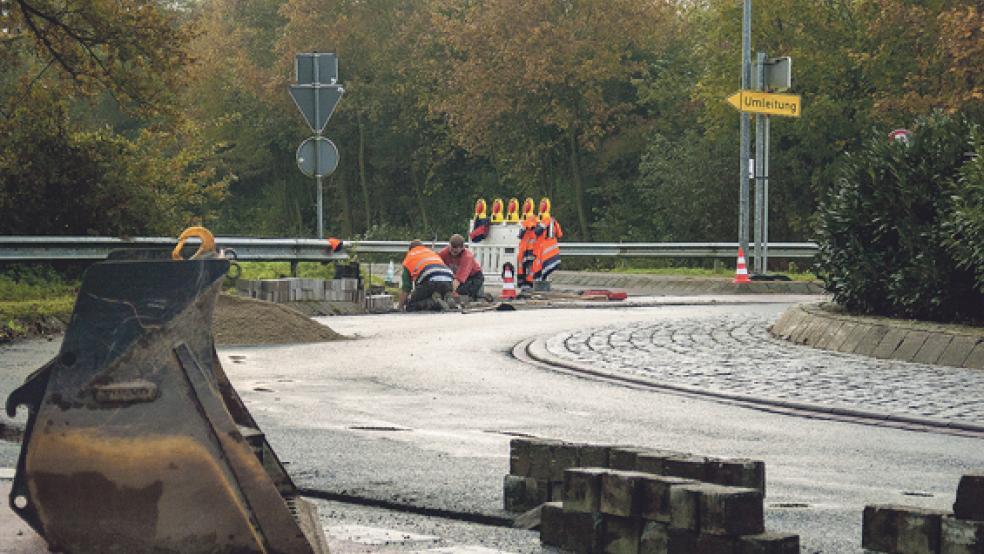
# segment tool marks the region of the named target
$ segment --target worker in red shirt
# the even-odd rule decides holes
[[[472,300],[477,300],[484,297],[483,287],[484,279],[482,268],[475,258],[473,253],[466,247],[463,236],[459,234],[454,234],[450,237],[448,246],[439,251],[438,255],[446,266],[451,269],[454,275],[452,283],[452,294],[455,298],[468,297]]]

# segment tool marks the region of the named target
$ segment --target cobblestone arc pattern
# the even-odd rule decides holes
[[[544,346],[551,355],[561,359],[631,376],[640,376],[669,385],[690,387],[717,393],[744,395],[773,400],[808,403],[980,425],[984,423],[984,401],[978,392],[984,389],[984,372],[973,369],[946,367],[879,359],[800,346],[771,336],[767,330],[773,321],[762,317],[736,315],[667,320],[597,328],[559,334],[546,339]],[[839,340],[835,331],[831,340]]]

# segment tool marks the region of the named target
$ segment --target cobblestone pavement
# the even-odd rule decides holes
[[[774,319],[758,315],[728,315],[654,321],[589,329],[555,335],[544,341],[548,352],[555,357],[609,370],[643,376],[671,385],[682,385],[716,392],[851,408],[873,412],[905,415],[984,425],[984,371],[925,365],[844,354],[797,345],[771,337],[766,330]]]

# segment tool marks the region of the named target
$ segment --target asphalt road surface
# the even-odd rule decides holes
[[[672,328],[719,320],[747,326],[749,335],[766,341],[760,330],[789,306],[756,296],[739,305],[708,305],[715,299],[702,296],[704,304],[622,309],[556,309],[532,311],[332,317],[322,321],[354,340],[282,347],[226,347],[219,351],[224,368],[298,485],[323,498],[318,504],[335,552],[543,552],[536,533],[465,521],[502,518],[502,478],[508,471],[508,440],[517,434],[581,441],[666,448],[699,454],[763,459],[767,467],[766,529],[801,534],[802,552],[860,553],[861,513],[865,504],[889,502],[949,510],[960,475],[984,468],[984,443],[981,439],[784,415],[692,397],[592,380],[525,363],[511,356],[515,344],[533,337],[594,336],[585,329]],[[723,380],[743,354],[706,345],[694,350],[703,372]],[[19,351],[0,350],[0,375],[13,372],[9,360],[17,360],[23,373],[35,344],[36,369],[52,355],[50,343],[20,343]],[[800,355],[808,365],[815,350],[772,344],[784,357],[776,372]],[[869,378],[880,389],[893,370],[872,362]],[[769,395],[769,379],[756,378],[752,393]],[[687,357],[685,340],[674,344],[674,356]],[[870,369],[863,361],[851,360],[858,373]],[[0,467],[10,463],[0,442]],[[8,381],[0,378],[1,394],[9,394]],[[796,387],[776,377],[786,393]]]

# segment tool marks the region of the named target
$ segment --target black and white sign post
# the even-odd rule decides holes
[[[306,175],[315,177],[317,184],[317,216],[318,238],[324,238],[323,209],[323,177],[334,172],[338,164],[338,150],[332,141],[321,136],[326,125],[345,90],[337,83],[338,75],[338,65],[337,56],[333,53],[302,53],[295,56],[295,78],[298,83],[289,85],[289,92],[308,125],[316,135],[302,142],[297,151],[296,158],[299,169]]]

